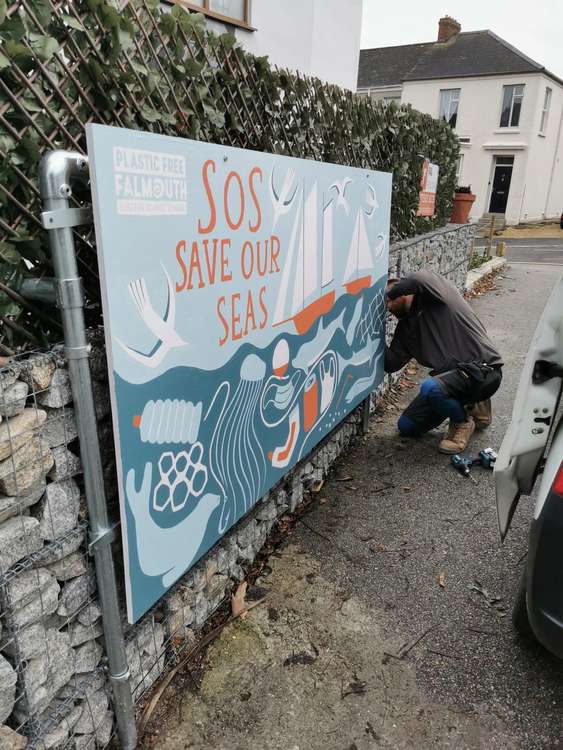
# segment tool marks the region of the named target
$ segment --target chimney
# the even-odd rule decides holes
[[[439,32],[437,41],[443,43],[447,42],[461,31],[461,26],[457,20],[449,16],[443,16],[439,22]]]

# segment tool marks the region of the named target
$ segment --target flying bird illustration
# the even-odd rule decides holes
[[[350,206],[348,202],[345,197],[345,192],[347,187],[353,180],[347,177],[340,181],[336,181],[331,185],[329,189],[335,189],[338,195],[336,204],[336,208],[342,207],[345,211],[348,216],[350,211]]]
[[[271,197],[274,210],[274,215],[273,226],[275,226],[280,217],[289,211],[298,188],[297,184],[293,187],[295,175],[294,170],[290,168],[287,171],[279,195],[276,191],[274,180],[274,169],[272,169],[270,184]]]
[[[137,308],[138,314],[146,326],[158,340],[154,347],[149,353],[145,354],[126,345],[116,337],[117,341],[127,354],[140,363],[151,368],[156,368],[164,359],[171,349],[181,346],[190,346],[187,342],[183,341],[175,330],[175,298],[172,282],[164,266],[161,267],[167,279],[168,297],[166,309],[163,318],[155,311],[150,300],[145,280],[141,278],[132,281],[128,284],[129,291]]]
[[[375,189],[372,185],[368,185],[368,190],[366,198],[366,201],[368,205],[368,210],[365,212],[368,217],[372,217],[379,206]]]

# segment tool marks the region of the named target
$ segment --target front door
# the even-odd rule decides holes
[[[514,161],[514,156],[506,157],[502,157],[496,156],[489,210],[490,213],[497,213],[504,214],[506,211]]]

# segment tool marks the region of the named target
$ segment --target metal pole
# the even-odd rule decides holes
[[[367,398],[362,401],[361,408],[361,434],[366,435],[369,429],[370,412],[371,404],[371,392]]]
[[[121,746],[125,750],[132,750],[138,744],[129,671],[122,629],[111,544],[115,534],[108,517],[89,362],[89,351],[84,322],[82,284],[78,274],[72,228],[88,220],[88,210],[69,208],[69,199],[72,193],[71,183],[76,180],[88,180],[88,159],[79,153],[60,151],[54,151],[45,155],[40,165],[40,191],[44,208],[42,216],[43,224],[48,230],[57,284],[57,295],[63,323],[65,343],[65,354],[68,362],[79,435],[90,528],[89,550],[94,557],[103,621],[105,643],[116,718]]]

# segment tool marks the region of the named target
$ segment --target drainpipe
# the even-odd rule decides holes
[[[57,297],[63,324],[66,356],[68,363],[79,435],[90,528],[89,551],[94,557],[98,588],[102,611],[104,636],[108,662],[108,671],[113,693],[115,713],[121,747],[125,750],[132,750],[136,747],[137,737],[129,671],[122,629],[111,544],[115,531],[109,522],[100,452],[89,362],[90,348],[87,341],[84,318],[82,285],[78,273],[72,227],[92,221],[90,209],[69,207],[69,199],[72,194],[71,182],[88,180],[88,159],[77,152],[51,151],[43,157],[40,167],[40,192],[43,203],[42,223],[48,231],[57,285]]]
[[[553,185],[555,172],[556,162],[557,157],[561,140],[561,136],[563,128],[563,107],[562,105],[557,138],[551,170],[546,199],[544,214],[544,217],[547,218],[547,214]]]

